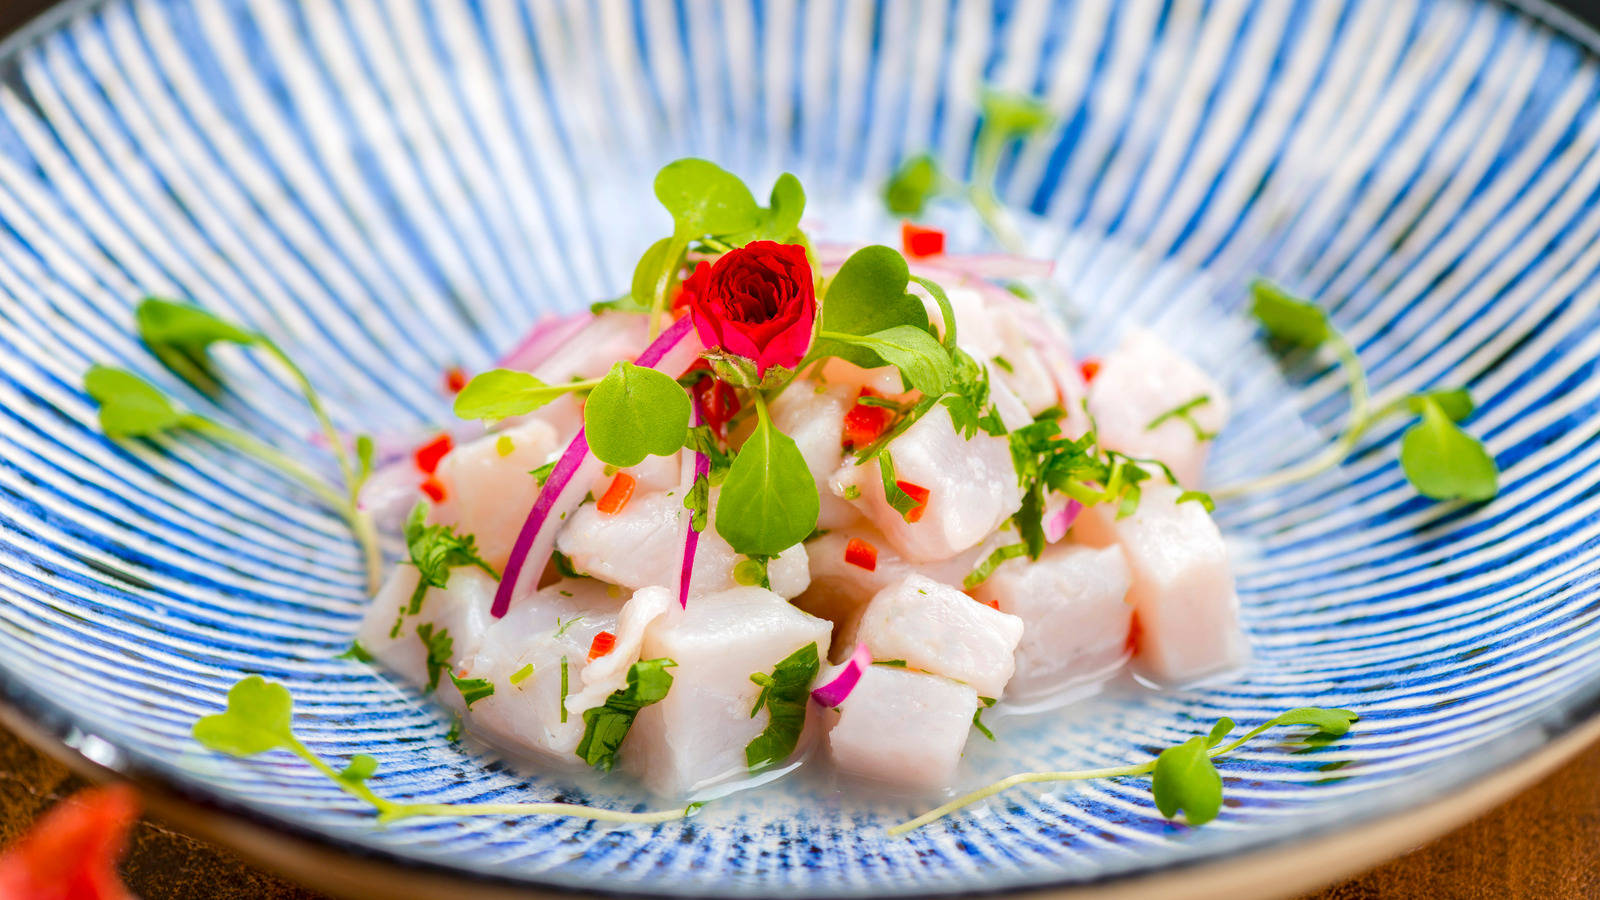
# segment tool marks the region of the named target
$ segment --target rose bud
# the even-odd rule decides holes
[[[726,253],[712,265],[708,277],[686,293],[696,329],[704,345],[754,362],[758,379],[771,367],[793,368],[804,358],[812,339],[816,305],[812,272],[803,246],[761,240]]]

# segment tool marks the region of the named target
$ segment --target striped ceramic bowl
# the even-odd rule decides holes
[[[6,44],[0,62],[0,669],[10,723],[89,768],[139,779],[162,810],[336,891],[457,897],[536,887],[647,895],[878,896],[1071,886],[1087,892],[1282,893],[1400,848],[1496,797],[1583,737],[1600,688],[1600,501],[1595,494],[1600,430],[1600,73],[1591,36],[1539,7],[1445,0],[889,1],[684,0],[110,0],[69,5]],[[625,787],[576,786],[515,769],[447,736],[447,717],[363,664],[340,658],[364,605],[358,558],[339,521],[265,470],[200,440],[122,446],[98,435],[80,377],[94,361],[139,369],[203,412],[249,428],[290,453],[330,466],[282,373],[244,355],[224,356],[225,392],[198,395],[155,366],[131,334],[130,305],[145,292],[185,296],[268,332],[290,347],[351,429],[415,435],[448,414],[438,373],[482,366],[541,314],[615,294],[661,222],[647,185],[661,162],[688,153],[717,159],[760,185],[790,169],[806,182],[820,232],[841,240],[888,237],[875,188],[900,157],[928,147],[955,171],[970,162],[981,82],[1045,95],[1059,124],[1003,162],[1000,184],[1074,305],[1080,343],[1094,350],[1129,322],[1149,322],[1226,380],[1240,412],[1217,446],[1213,477],[1227,481],[1305,458],[1324,442],[1344,411],[1336,370],[1276,367],[1239,314],[1246,279],[1262,272],[1320,300],[1360,349],[1380,395],[1466,383],[1481,403],[1468,423],[1503,468],[1503,494],[1485,507],[1427,503],[1408,488],[1395,461],[1395,429],[1377,430],[1339,472],[1218,510],[1233,546],[1255,659],[1233,680],[1182,692],[1101,698],[1059,722],[1017,725],[971,756],[971,775],[1136,761],[1225,715],[1248,723],[1295,704],[1345,705],[1364,717],[1347,740],[1307,752],[1267,741],[1223,764],[1230,801],[1217,823],[1197,831],[1156,816],[1141,779],[1018,791],[900,840],[883,832],[917,804],[849,799],[813,780],[746,794],[690,822],[623,830],[564,820],[416,820],[378,829],[365,809],[285,754],[240,763],[201,750],[188,731],[244,673],[260,673],[293,689],[302,738],[324,756],[376,755],[380,794],[437,801],[572,798],[634,804]],[[947,208],[958,244],[977,232]]]

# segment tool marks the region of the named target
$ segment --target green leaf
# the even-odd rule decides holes
[[[489,680],[481,678],[458,678],[453,671],[449,673],[452,681],[461,695],[466,708],[470,709],[474,703],[495,693],[495,687]]]
[[[1498,492],[1497,466],[1494,460],[1479,441],[1454,424],[1439,403],[1431,399],[1423,399],[1421,420],[1406,431],[1401,442],[1400,461],[1407,478],[1423,495],[1439,500],[1460,499],[1480,502],[1493,498]]]
[[[347,785],[355,785],[362,784],[374,775],[378,767],[378,761],[373,757],[367,754],[357,754],[352,756],[347,766],[335,776],[336,780]]]
[[[957,324],[953,307],[944,289],[934,281],[920,276],[911,276],[911,280],[922,286],[935,301],[940,310],[943,323],[943,332],[941,340],[944,345],[954,351],[957,345]]]
[[[899,369],[908,385],[929,397],[938,397],[944,393],[955,377],[955,368],[948,351],[928,331],[909,325],[901,325],[867,335],[847,335],[823,331],[819,343],[827,342],[822,354],[849,357],[838,349],[863,348],[872,352],[875,356]]]
[[[994,733],[983,723],[981,717],[984,711],[994,706],[997,702],[996,698],[988,697],[979,697],[979,705],[975,710],[972,720],[972,726],[978,730],[982,735],[992,742],[997,740]]]
[[[453,408],[455,415],[464,419],[482,419],[488,421],[496,421],[529,413],[547,404],[573,389],[570,385],[548,385],[527,372],[498,368],[477,375],[456,395]]]
[[[1209,513],[1213,513],[1215,509],[1215,501],[1208,493],[1195,490],[1184,490],[1178,497],[1175,503],[1198,502]]]
[[[657,241],[649,247],[641,257],[634,270],[629,297],[631,301],[627,311],[645,312],[649,310],[654,300],[654,293],[663,269],[679,261],[667,259],[667,255],[675,245],[673,238],[667,237]],[[682,252],[682,244],[678,245],[680,257]]]
[[[734,458],[724,482],[715,515],[715,529],[737,553],[748,556],[775,556],[804,539],[815,528],[821,504],[816,484],[795,442],[774,426],[763,404],[759,406],[757,428]]]
[[[637,465],[650,455],[669,456],[679,451],[687,440],[691,408],[690,396],[672,377],[657,371],[619,360],[591,393],[584,409],[585,433],[593,454],[603,462],[623,468]]]
[[[701,475],[695,478],[690,488],[685,495],[683,503],[686,510],[691,513],[690,528],[697,533],[703,533],[707,524],[710,505],[709,494],[710,490],[709,477]]]
[[[1222,806],[1222,783],[1208,752],[1208,737],[1196,737],[1163,751],[1158,757],[1153,771],[1152,788],[1156,805],[1163,816],[1173,818],[1182,809],[1190,825],[1199,826],[1215,819]]]
[[[963,579],[963,586],[965,590],[970,590],[980,585],[990,577],[997,568],[1007,560],[1027,555],[1027,546],[1021,542],[997,548],[971,573]]]
[[[1426,402],[1433,401],[1453,422],[1461,422],[1470,416],[1476,407],[1469,391],[1463,387],[1455,389],[1441,389],[1421,393],[1408,398],[1407,406],[1415,414],[1422,415]]]
[[[86,374],[84,385],[86,393],[99,404],[99,420],[102,431],[111,438],[147,437],[185,426],[188,418],[157,388],[138,376],[125,370],[95,364]]]
[[[334,657],[338,659],[347,659],[365,663],[375,662],[375,657],[357,640],[353,640],[346,650]]]
[[[922,301],[905,292],[910,276],[906,261],[899,252],[883,245],[872,245],[857,251],[848,258],[828,284],[822,299],[821,331],[850,335],[868,335],[905,324],[927,331],[928,315]],[[836,355],[866,369],[886,364],[877,354],[864,347],[833,346],[817,348],[815,355]]]
[[[770,589],[769,565],[769,558],[764,556],[742,558],[734,567],[732,573],[735,583],[744,586],[754,586]]]
[[[1216,747],[1235,727],[1234,721],[1228,717],[1221,717],[1214,725],[1207,737],[1206,744],[1208,748]]]
[[[769,675],[752,675],[752,681],[764,687],[752,712],[753,717],[764,705],[770,718],[767,727],[746,746],[747,767],[753,771],[782,762],[794,752],[805,724],[810,698],[811,686],[820,668],[820,656],[817,644],[813,642],[798,650],[779,662]]]
[[[193,305],[152,297],[142,301],[136,311],[136,325],[141,338],[154,352],[164,347],[176,347],[192,353],[200,352],[216,343],[230,343],[245,346],[261,343],[261,335],[245,330]]]
[[[768,209],[762,211],[762,219],[759,225],[748,231],[727,237],[728,243],[738,246],[761,240],[785,242],[796,235],[805,208],[806,198],[802,184],[797,177],[789,173],[783,173],[775,182],[771,192]]]
[[[1250,284],[1252,296],[1251,313],[1272,338],[1307,348],[1319,347],[1331,337],[1332,330],[1325,312],[1318,307],[1292,296],[1278,286],[1263,279],[1257,279]]]
[[[653,187],[657,198],[673,217],[679,234],[687,237],[736,234],[753,229],[762,221],[762,211],[742,181],[717,165],[703,159],[685,158],[670,163],[658,173]]]
[[[437,524],[429,525],[425,522],[426,506],[419,502],[413,509],[404,526],[403,533],[407,546],[410,564],[418,568],[419,580],[408,606],[402,609],[402,615],[415,615],[420,611],[423,598],[430,587],[447,588],[450,571],[463,566],[475,566],[497,580],[500,574],[478,552],[473,534],[456,534],[453,526]]]
[[[878,455],[881,481],[887,503],[907,521],[909,516],[920,504],[899,486],[897,476],[890,453],[885,452]]]
[[[635,662],[628,671],[626,687],[611,694],[602,706],[583,711],[585,730],[575,753],[589,765],[608,772],[614,767],[618,752],[639,711],[649,705],[658,702],[666,696],[673,682],[673,676],[667,669],[678,665],[668,657]]]
[[[1325,708],[1307,707],[1290,710],[1274,718],[1273,723],[1277,725],[1310,725],[1316,727],[1320,733],[1335,737],[1342,736],[1348,732],[1352,724],[1360,719],[1355,712],[1340,708]]]
[[[1039,98],[1024,94],[985,88],[982,92],[980,103],[986,131],[1012,139],[1024,138],[1047,128],[1054,122],[1055,117]]]
[[[436,690],[441,674],[451,670],[451,658],[453,651],[453,639],[447,628],[440,629],[436,632],[432,623],[423,623],[417,626],[416,633],[425,650],[425,662],[428,679],[425,692],[430,693]]]
[[[283,685],[265,681],[261,676],[250,676],[238,682],[228,691],[226,712],[200,718],[191,731],[196,740],[209,749],[237,757],[249,757],[275,749],[295,747],[298,743],[292,732],[292,696]]]
[[[884,189],[884,200],[890,211],[896,215],[913,217],[920,216],[931,198],[939,193],[942,180],[938,167],[931,155],[924,153],[905,158],[891,175]]]

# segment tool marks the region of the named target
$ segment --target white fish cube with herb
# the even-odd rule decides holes
[[[429,516],[430,522],[454,526],[458,532],[474,536],[479,553],[497,569],[504,567],[523,522],[539,494],[539,483],[532,473],[561,451],[556,430],[542,419],[530,418],[515,426],[455,447],[439,462],[436,474],[444,492],[444,501],[433,506]]]
[[[480,570],[464,566],[451,570],[446,588],[431,587],[418,595],[419,570],[410,564],[397,566],[371,603],[355,640],[386,668],[424,690],[432,679],[439,698],[457,710],[461,709],[460,698],[445,670],[477,651],[492,621],[490,611],[498,581]],[[435,657],[430,667],[430,646]]]
[[[653,585],[677,587],[689,518],[682,491],[636,494],[616,513],[601,512],[596,504],[588,502],[575,511],[557,536],[557,549],[568,557],[576,571],[635,590]],[[690,596],[736,588],[735,569],[742,560],[712,527],[709,523],[698,539]],[[768,563],[767,574],[771,589],[785,597],[797,596],[810,582],[804,546],[795,545]],[[717,494],[712,492],[713,509]]]
[[[1006,561],[973,591],[974,597],[1022,620],[1025,628],[1016,653],[1016,670],[1007,687],[1007,698],[1015,703],[1034,704],[1073,694],[1095,681],[1110,677],[1127,658],[1133,608],[1127,599],[1131,578],[1129,567],[1119,546],[1095,548],[1063,543],[1047,547],[1038,560],[1016,559]]]
[[[827,736],[831,759],[839,772],[901,788],[933,791],[953,784],[979,703],[979,693],[971,686],[933,674],[880,665],[869,665],[840,708]]]
[[[1098,429],[1099,440],[1104,447],[1135,457],[1156,459],[1168,465],[1181,483],[1192,488],[1200,483],[1211,438],[1221,430],[1228,417],[1228,401],[1220,386],[1207,374],[1152,333],[1135,329],[1105,358],[1089,389],[1089,410]]]
[[[875,660],[904,660],[909,667],[955,679],[973,687],[982,696],[999,700],[1014,672],[1014,655],[1026,627],[1020,618],[988,607],[955,588],[912,573],[874,595],[861,617],[856,638],[868,646]]]
[[[847,385],[824,385],[801,380],[771,403],[771,414],[776,427],[794,440],[818,488],[820,508],[818,528],[834,528],[849,524],[860,518],[860,512],[850,503],[834,495],[829,488],[828,480],[839,468],[843,459],[844,419],[855,403],[860,389]]]
[[[890,444],[895,480],[927,492],[922,508],[908,517],[887,501],[879,462],[858,465],[848,460],[831,481],[838,494],[859,495],[858,506],[902,557],[913,562],[932,562],[949,558],[981,543],[1019,509],[1022,498],[1007,439],[978,432],[970,440],[958,433],[945,407],[937,405]]]
[[[739,778],[750,772],[749,746],[773,723],[771,702],[752,716],[752,710],[763,689],[751,676],[771,676],[781,663],[813,644],[823,654],[829,642],[831,623],[802,612],[771,591],[753,587],[742,587],[696,598],[684,609],[675,604],[648,629],[640,655],[644,659],[670,658],[677,664],[668,670],[674,680],[664,699],[640,711],[620,751],[624,766],[658,794],[681,797],[716,783]],[[797,739],[802,735],[793,716],[811,713],[809,691],[820,664],[804,667],[802,659],[777,673],[786,701],[778,703],[779,717],[795,728],[780,727],[772,742],[761,746],[784,746],[786,736]],[[807,672],[801,683],[785,684],[784,677]]]
[[[1081,515],[1071,531],[1076,539],[1092,546],[1119,546],[1125,555],[1132,580],[1127,595],[1135,616],[1134,662],[1141,671],[1159,682],[1181,684],[1243,664],[1249,652],[1239,619],[1239,602],[1222,535],[1204,507],[1197,501],[1178,502],[1179,489],[1163,484],[1146,484],[1136,511],[1120,520],[1112,503],[1091,507]]]

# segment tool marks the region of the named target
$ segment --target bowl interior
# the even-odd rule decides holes
[[[79,6],[7,45],[0,84],[0,678],[10,699],[97,762],[170,780],[185,791],[308,834],[477,876],[645,893],[826,895],[942,892],[1085,881],[1257,846],[1414,804],[1536,747],[1589,712],[1596,692],[1598,393],[1600,82],[1591,49],[1518,9],[1468,2],[820,2],[640,3],[323,0],[112,0]],[[843,797],[831,784],[804,779],[727,800],[692,822],[629,830],[552,819],[413,821],[378,830],[363,807],[284,754],[241,763],[203,752],[188,731],[244,673],[287,683],[296,697],[299,735],[324,756],[376,755],[380,794],[431,800],[632,799],[625,785],[576,785],[516,770],[448,737],[449,719],[343,651],[364,606],[356,552],[339,520],[265,470],[201,440],[116,444],[99,435],[80,378],[95,361],[139,369],[203,413],[239,424],[332,472],[284,373],[242,354],[220,354],[225,390],[200,395],[158,368],[131,333],[131,304],[145,293],[183,296],[273,334],[309,370],[342,424],[403,444],[449,416],[441,372],[484,367],[539,316],[619,293],[642,249],[669,226],[649,190],[658,165],[683,154],[713,158],[762,187],[785,169],[803,178],[816,233],[835,240],[892,240],[877,187],[899,157],[929,147],[955,172],[969,165],[980,81],[1045,95],[1060,119],[1043,137],[1006,156],[1000,182],[1038,254],[1054,259],[1080,347],[1093,353],[1131,323],[1150,324],[1226,382],[1238,412],[1214,451],[1213,478],[1226,482],[1313,455],[1337,428],[1345,407],[1339,373],[1324,360],[1274,358],[1241,315],[1246,281],[1261,272],[1319,300],[1359,349],[1380,397],[1442,385],[1471,387],[1480,407],[1468,422],[1502,467],[1502,495],[1483,507],[1424,502],[1405,484],[1393,447],[1404,422],[1377,428],[1343,468],[1306,484],[1218,509],[1232,546],[1255,660],[1233,678],[1184,691],[1108,694],[1052,722],[1016,723],[970,756],[973,782],[1014,770],[1120,764],[1190,736],[1223,714],[1249,724],[1295,705],[1349,706],[1364,717],[1349,739],[1309,751],[1266,741],[1227,762],[1228,810],[1197,832],[1156,816],[1143,779],[1020,791],[901,840],[882,832],[921,803]],[[983,248],[971,217],[952,205],[934,213],[957,247]]]

